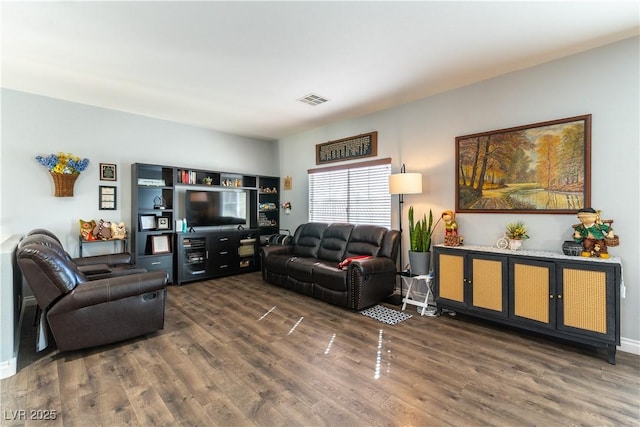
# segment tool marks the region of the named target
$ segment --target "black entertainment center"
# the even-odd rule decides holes
[[[240,230],[226,229],[227,230],[203,232],[178,233],[176,250],[177,260],[177,276],[174,282],[179,283],[242,273],[246,271],[257,271],[257,261],[259,234],[257,229]]]
[[[132,251],[136,264],[148,270],[165,270],[169,276],[169,281],[176,284],[259,270],[258,248],[261,242],[279,230],[279,177],[272,177],[189,169],[160,165],[133,163],[132,168],[132,200],[131,229]]]

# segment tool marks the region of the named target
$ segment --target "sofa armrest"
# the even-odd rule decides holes
[[[133,262],[131,254],[126,252],[124,253],[108,254],[77,258],[72,259],[75,264],[79,266],[82,266],[98,264],[116,265],[125,264],[132,264]]]
[[[53,314],[67,312],[107,302],[115,301],[133,296],[164,290],[168,279],[167,273],[163,271],[153,271],[150,272],[91,281],[80,284],[66,296],[60,299],[58,303],[53,306],[49,313]]]
[[[396,272],[396,266],[394,262],[389,258],[385,257],[374,257],[370,258],[360,259],[355,260],[351,263],[349,268],[358,268],[362,276],[374,274],[387,273],[392,272],[394,275]]]
[[[261,248],[261,252],[263,259],[271,255],[280,254],[291,254],[293,251],[293,245],[275,245],[273,246],[265,246]]]
[[[390,258],[384,257],[377,257],[368,259],[356,260],[349,265],[348,276],[348,281],[350,288],[351,299],[350,304],[352,309],[361,310],[365,308],[378,303],[394,291],[396,279],[396,265]]]
[[[110,267],[106,264],[89,264],[85,265],[78,265],[78,270],[84,274],[89,276],[93,274],[110,273],[111,271]]]

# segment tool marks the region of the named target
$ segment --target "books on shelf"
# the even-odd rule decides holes
[[[197,184],[197,180],[196,171],[190,170],[182,170],[178,171],[178,182],[184,184]]]

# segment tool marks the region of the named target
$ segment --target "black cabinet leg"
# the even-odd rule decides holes
[[[616,352],[616,345],[612,345],[611,344],[607,345],[607,359],[610,364],[614,365],[616,364],[615,360]]]

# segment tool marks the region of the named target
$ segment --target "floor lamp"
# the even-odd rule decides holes
[[[405,166],[403,163],[399,174],[393,174],[389,176],[389,188],[390,194],[398,194],[398,216],[400,237],[399,250],[399,260],[400,270],[403,270],[402,228],[404,194],[417,194],[422,193],[422,173],[406,173]],[[386,301],[395,305],[401,305],[403,296],[402,279],[400,279],[400,295],[393,295]]]

